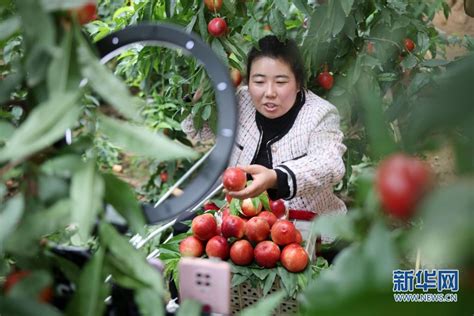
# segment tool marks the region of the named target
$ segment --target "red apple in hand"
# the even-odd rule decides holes
[[[232,261],[233,262],[238,265],[242,265],[242,266],[250,264],[253,260],[254,256],[254,250],[250,242],[246,240],[237,240],[237,241],[233,243],[230,249],[230,257]]]
[[[295,242],[296,234],[296,229],[293,223],[287,220],[279,220],[271,227],[271,239],[277,244],[281,246],[289,244]]]
[[[242,201],[242,205],[241,206],[242,212],[245,216],[250,217],[256,216],[262,209],[262,203],[258,200],[257,206],[254,205],[251,198],[247,198]]]
[[[223,185],[227,190],[232,191],[239,191],[245,188],[246,183],[247,179],[246,173],[241,169],[236,167],[229,167],[224,171],[223,176]]]
[[[278,246],[274,242],[270,241],[262,241],[255,246],[254,253],[254,258],[258,265],[267,268],[271,268],[275,267],[277,263],[280,259],[280,250]]]
[[[182,240],[179,246],[179,252],[180,252],[182,256],[196,257],[200,257],[203,253],[204,249],[203,247],[203,243],[197,238],[193,236],[190,236]]]
[[[213,236],[207,243],[205,250],[208,257],[216,257],[226,261],[229,256],[229,246],[225,237],[219,236]]]
[[[308,255],[303,247],[295,243],[293,243],[286,246],[281,253],[281,262],[284,267],[289,271],[294,273],[303,271],[308,264],[309,260]]]
[[[270,200],[270,209],[277,218],[281,218],[286,216],[286,206],[283,200],[281,199],[274,201]]]
[[[213,215],[206,213],[208,214],[203,214],[198,216],[193,219],[191,227],[193,232],[193,235],[199,239],[204,241],[209,239],[216,235],[217,231],[217,223]]]
[[[247,223],[245,225],[245,234],[247,237],[249,241],[255,242],[259,242],[267,239],[270,233],[270,227],[267,221],[264,219],[260,217],[254,217],[250,219],[249,219]]]

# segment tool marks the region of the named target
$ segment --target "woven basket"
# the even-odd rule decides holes
[[[252,305],[259,301],[263,296],[261,288],[254,288],[249,282],[245,282],[241,284],[232,288],[231,291],[231,307],[232,315],[238,315],[240,311],[241,311],[247,307]],[[273,315],[294,315],[297,313],[298,309],[297,303],[295,299],[287,299],[279,305],[274,312]],[[267,295],[274,293],[280,289],[279,281],[275,281],[272,287]]]

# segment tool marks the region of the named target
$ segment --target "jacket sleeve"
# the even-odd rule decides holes
[[[296,196],[303,196],[309,192],[318,192],[333,186],[343,179],[345,168],[342,157],[347,148],[342,144],[343,134],[339,127],[340,118],[337,109],[331,104],[325,113],[313,129],[310,135],[306,153],[303,157],[284,162],[274,168],[278,169],[288,174],[288,181],[290,192],[288,199],[292,199]]]

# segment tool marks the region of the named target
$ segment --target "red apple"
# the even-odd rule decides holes
[[[221,227],[222,235],[227,238],[234,237],[239,239],[243,237],[244,236],[245,228],[245,223],[243,219],[237,216],[233,215],[227,215],[223,220]]]
[[[271,231],[271,239],[277,244],[281,246],[289,244],[295,242],[296,234],[296,229],[293,223],[287,220],[279,220],[272,226]]]
[[[230,209],[228,207],[224,207],[221,211],[221,218],[223,219],[229,215],[230,215]]]
[[[4,294],[7,294],[15,285],[15,284],[31,274],[32,273],[28,270],[20,270],[11,273],[7,276],[3,285],[3,290]],[[46,286],[46,287],[42,289],[37,298],[38,301],[46,303],[52,301],[53,297],[53,291],[51,286]]]
[[[247,223],[245,225],[245,234],[247,237],[249,241],[255,242],[259,242],[267,239],[270,233],[270,227],[267,221],[263,218],[258,217],[254,217],[250,219],[249,219]]]
[[[410,52],[414,50],[415,49],[415,45],[414,41],[409,38],[405,38],[404,41],[404,45],[407,52]]]
[[[271,228],[273,225],[278,219],[275,214],[269,211],[263,211],[258,214],[258,217],[260,217],[266,220]]]
[[[283,200],[281,199],[274,201],[270,200],[270,210],[274,213],[277,218],[281,218],[286,216],[286,206]]]
[[[271,268],[275,267],[280,258],[280,250],[278,246],[274,242],[270,241],[262,241],[255,246],[254,253],[254,258],[258,265],[267,268]]]
[[[246,174],[242,169],[235,167],[229,167],[224,171],[223,176],[223,185],[227,190],[232,191],[239,191],[245,188],[246,182],[247,181]]]
[[[219,37],[225,34],[227,30],[227,24],[224,19],[216,17],[211,20],[208,24],[208,31],[211,35],[215,37]]]
[[[295,243],[299,244],[301,245],[303,241],[302,235],[300,231],[297,228],[295,231]]]
[[[217,223],[213,215],[209,214],[203,214],[198,216],[193,219],[191,227],[193,232],[193,235],[199,239],[204,241],[209,239],[216,235]]]
[[[197,238],[193,236],[190,236],[182,240],[179,246],[179,252],[180,252],[182,256],[197,257],[203,256],[202,255],[204,250],[203,243]]]
[[[223,2],[222,0],[204,0],[204,2],[208,10],[215,12],[219,11],[221,9]]]
[[[211,202],[208,202],[204,203],[203,207],[205,211],[210,211],[210,210],[214,211],[215,210],[219,210],[219,208],[215,203]]]
[[[239,70],[235,68],[231,68],[230,72],[230,76],[232,80],[233,84],[235,87],[239,86],[242,80],[242,78],[241,74]]]
[[[245,216],[250,217],[252,217],[258,215],[262,209],[262,204],[258,199],[257,207],[255,207],[253,203],[251,198],[248,198],[243,200],[241,206],[242,212]]]
[[[97,12],[96,3],[93,1],[89,2],[91,3],[87,3],[80,7],[69,10],[69,15],[77,17],[76,18],[80,25],[83,25],[88,23],[97,19]]]
[[[219,258],[223,260],[227,260],[229,256],[229,246],[225,237],[219,236],[213,236],[207,243],[205,250],[208,257],[215,257]]]
[[[293,243],[288,245],[282,250],[281,255],[281,263],[288,271],[293,272],[300,272],[304,270],[308,264],[309,260],[308,254],[306,253],[305,249],[296,243]]]
[[[254,250],[250,242],[246,240],[242,239],[243,240],[238,240],[233,243],[230,249],[230,257],[232,261],[233,262],[238,265],[242,265],[242,266],[250,264],[253,260],[254,256]]]

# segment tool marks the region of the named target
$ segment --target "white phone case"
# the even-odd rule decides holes
[[[179,267],[179,285],[180,301],[187,299],[193,299],[201,303],[206,311],[219,314],[230,315],[230,296],[231,274],[230,266],[227,262],[209,259],[205,259],[188,257],[184,257],[180,260]]]

